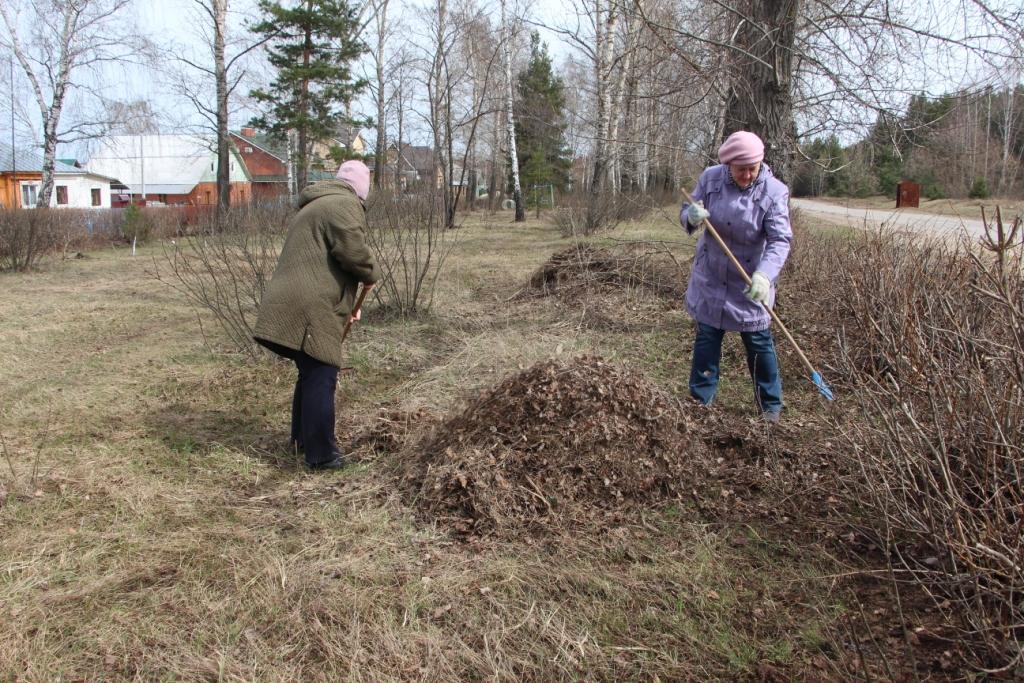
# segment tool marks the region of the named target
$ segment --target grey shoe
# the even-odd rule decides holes
[[[769,423],[776,424],[780,423],[780,411],[765,411],[761,416],[763,420]]]

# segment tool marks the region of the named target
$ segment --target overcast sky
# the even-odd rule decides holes
[[[167,72],[184,69],[172,58],[164,58],[161,71],[139,66],[110,68],[103,78],[104,97],[123,101],[148,100],[159,115],[161,129],[171,132],[201,125],[202,121],[191,104],[175,93]],[[210,60],[201,35],[209,20],[202,15],[193,0],[134,0],[125,23],[134,23],[157,46],[206,64]],[[934,59],[928,71],[901,73],[899,84],[935,94],[961,87],[976,77],[975,64],[962,55],[947,54],[943,60]],[[40,138],[37,108],[31,98],[23,75],[16,73],[14,91],[20,102],[19,111],[28,113],[14,125],[16,137],[20,143]],[[531,17],[538,25],[567,26],[575,22],[573,11],[566,9],[569,0],[532,0]],[[257,18],[256,0],[231,0],[231,24],[237,37],[244,39],[249,37],[244,24]],[[403,7],[405,19],[412,27],[406,35],[417,32],[416,23],[429,14],[428,1],[393,0],[391,15]],[[951,23],[940,16],[958,4],[933,0],[924,0],[918,5],[920,13],[931,14],[937,26]],[[558,66],[570,52],[570,48],[552,31],[541,31]],[[242,127],[254,112],[238,109],[231,121],[232,128]],[[9,99],[11,89],[7,67],[4,59],[0,64],[5,99]],[[245,93],[259,82],[257,78],[240,86],[239,91]],[[75,104],[69,101],[65,116],[73,118]],[[10,128],[9,115],[0,124],[0,131]],[[497,3],[486,3],[487,10],[497,12]],[[81,155],[80,147],[61,152]],[[264,76],[267,70],[257,67],[253,71]],[[35,122],[31,131],[25,121],[30,118]],[[367,100],[362,113],[368,113],[371,108]],[[1013,79],[1021,79],[1018,74],[1008,74]],[[0,108],[9,109],[5,101]],[[238,50],[229,48],[229,55]]]
[[[204,122],[191,104],[176,93],[168,72],[189,70],[171,58],[164,58],[156,71],[140,66],[123,66],[111,68],[105,79],[104,96],[124,101],[148,100],[160,118],[160,125],[169,132],[204,126]],[[209,49],[204,35],[209,19],[202,14],[193,0],[135,0],[130,9],[131,17],[141,32],[159,48],[166,49],[204,64],[209,62]],[[259,13],[256,0],[231,0],[229,23],[236,38],[241,42],[252,35],[244,28],[247,23],[258,19]],[[565,13],[561,0],[532,0],[531,15],[540,23],[561,23]],[[413,32],[419,29],[415,26],[428,11],[426,3],[395,0],[389,9],[389,17],[394,18],[400,11],[404,20],[413,25]],[[541,28],[541,33],[557,63],[569,52],[556,33]],[[237,108],[237,104],[232,113],[231,127],[238,129],[256,112]],[[80,144],[66,150],[67,155],[88,156],[88,144]],[[249,62],[249,73],[266,73],[256,54]],[[376,110],[365,93],[362,102],[356,105],[366,115]],[[242,84],[238,90],[243,94],[259,84],[259,76]],[[237,46],[228,48],[229,57],[239,50]],[[19,137],[26,137],[27,130],[19,130]],[[38,124],[33,134],[38,138]]]

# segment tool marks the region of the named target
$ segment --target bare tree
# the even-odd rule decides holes
[[[515,222],[525,221],[525,205],[523,200],[517,154],[514,112],[514,100],[512,66],[512,32],[507,13],[507,0],[501,0],[501,20],[502,46],[504,61],[506,129],[507,158],[512,179],[512,188],[515,207]]]
[[[395,63],[390,72],[389,79],[392,83],[393,92],[391,98],[396,126],[396,149],[397,155],[394,170],[394,180],[396,191],[402,187],[403,160],[403,152],[406,141],[406,114],[413,96],[414,84],[413,71],[415,60],[410,51],[403,47],[397,52]]]
[[[796,128],[793,116],[793,56],[800,0],[739,0],[729,7],[735,23],[733,49],[729,51],[730,69],[730,87],[725,105],[723,137],[739,130],[749,130],[759,135],[766,143],[765,160],[779,178],[787,181],[795,150]]]
[[[429,105],[429,122],[433,138],[434,174],[442,170],[442,184],[446,184],[446,180],[443,176],[443,171],[447,166],[445,154],[451,137],[451,125],[450,92],[447,67],[448,54],[451,48],[452,38],[450,30],[447,0],[436,0],[433,50],[427,82]],[[435,179],[431,178],[430,183],[436,183]]]
[[[117,101],[106,103],[107,117],[111,124],[110,132],[116,134],[135,135],[155,133],[159,130],[158,118],[149,101],[145,100]]]
[[[469,176],[467,167],[481,121],[488,113],[490,99],[488,83],[498,56],[499,42],[485,39],[475,42],[481,35],[489,33],[488,20],[476,4],[471,0],[451,11],[446,0],[438,0],[434,15],[425,60],[425,80],[429,110],[425,117],[433,138],[434,174],[439,178],[447,228],[455,225],[456,211]]]
[[[139,42],[130,24],[125,21],[122,12],[132,0],[64,0],[60,2],[33,2],[22,5],[11,0],[3,0],[0,4],[0,12],[6,32],[0,39],[2,45],[12,51],[30,83],[42,122],[43,169],[38,206],[49,207],[54,185],[53,177],[57,145],[100,136],[108,123],[102,115],[93,120],[79,120],[62,128],[61,119],[72,90],[102,101],[102,94],[88,85],[88,75],[95,76],[107,63],[128,60]]]
[[[164,53],[164,60],[185,66],[187,71],[179,70],[170,73],[177,91],[187,99],[207,123],[206,127],[214,133],[214,147],[217,157],[217,212],[220,216],[230,205],[230,163],[231,145],[229,133],[230,104],[240,83],[246,78],[245,59],[250,52],[262,45],[270,38],[233,37],[229,26],[230,0],[191,0],[198,15],[195,28],[204,50],[208,50],[207,59],[191,56],[181,45],[174,45]],[[211,79],[213,83],[214,98],[211,103],[208,94]],[[198,81],[185,71],[200,75]],[[229,57],[229,47],[234,48]]]
[[[386,62],[385,47],[391,33],[387,15],[388,11],[389,0],[372,0],[370,4],[373,10],[372,19],[375,25],[376,43],[371,52],[375,70],[375,80],[372,85],[377,110],[374,185],[378,188],[382,187],[384,178],[384,170],[386,162],[387,129]]]
[[[682,86],[721,102],[719,128],[709,141],[708,153],[730,131],[743,126],[760,132],[767,142],[770,162],[784,177],[794,153],[798,130],[801,137],[840,132],[864,134],[880,115],[891,116],[902,110],[911,94],[929,90],[937,78],[945,83],[981,79],[981,72],[965,73],[964,62],[999,69],[1020,62],[1024,12],[1018,2],[973,0],[960,2],[851,0],[839,4],[822,0],[719,0],[696,7],[677,0],[626,5],[621,11],[639,13],[646,27],[667,51],[693,67],[680,72],[689,83],[665,84],[664,94],[670,94]]]

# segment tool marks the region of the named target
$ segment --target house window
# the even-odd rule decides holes
[[[56,186],[56,201],[57,205],[68,205],[68,186]]]
[[[36,208],[39,185],[33,184],[24,184],[21,186],[22,200],[22,208]]]
[[[208,190],[206,191],[205,192],[206,204],[212,204],[211,192]]]
[[[101,206],[101,188],[91,188],[91,206]]]
[[[253,152],[253,148],[252,147],[246,146],[244,149],[244,150],[246,154],[250,154]]]

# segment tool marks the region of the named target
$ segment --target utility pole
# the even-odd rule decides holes
[[[20,187],[17,180],[17,168],[15,148],[15,121],[14,104],[15,106],[14,93],[15,88],[14,79],[14,68],[13,57],[9,55],[10,83],[10,99],[11,121],[11,156],[12,178],[14,186],[11,204],[13,208],[17,208],[20,200]]]

